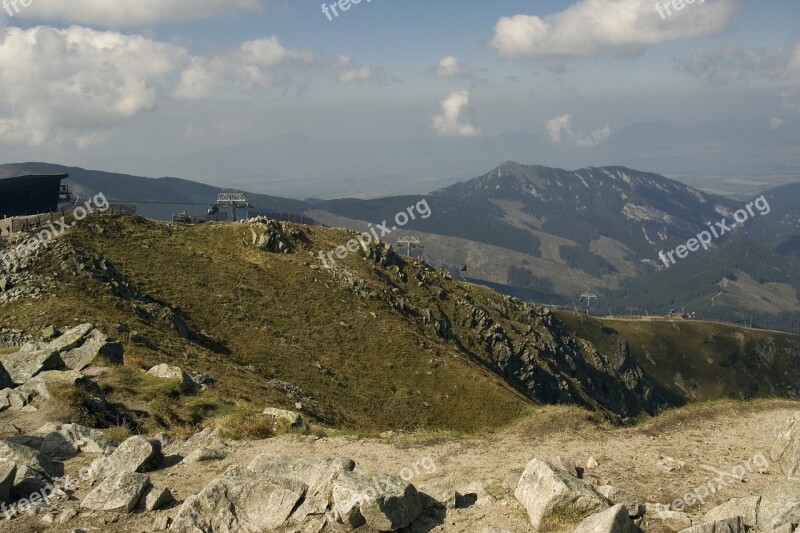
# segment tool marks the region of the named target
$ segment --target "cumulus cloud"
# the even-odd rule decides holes
[[[153,24],[191,19],[201,19],[230,13],[259,11],[264,8],[265,0],[129,0],[125,1],[115,0],[33,0],[30,6],[24,8],[15,16],[26,19],[69,22],[87,25],[98,25],[108,27],[127,27],[145,24]]]
[[[75,26],[60,30],[41,26],[28,29],[8,28],[0,30],[0,76],[4,86],[0,94],[0,140],[7,142],[40,145],[48,143],[68,143],[84,147],[103,141],[116,123],[156,107],[160,95],[168,90],[167,81],[187,59],[188,55],[184,49],[138,36],[129,36],[114,32],[103,32]]]
[[[339,69],[338,82],[345,85],[372,82],[383,84],[396,83],[400,81],[399,79],[389,76],[384,69],[380,67],[362,66],[353,66],[351,58],[345,55],[338,55],[322,63],[333,67]]]
[[[282,46],[276,36],[243,42],[239,49],[233,53],[210,57],[194,57],[191,65],[181,72],[180,80],[173,94],[175,98],[182,100],[196,100],[210,97],[222,88],[238,85],[251,89],[268,89],[283,77],[275,72],[275,67],[288,64],[310,64],[313,60],[312,54],[306,51],[289,49]]]
[[[472,68],[461,63],[459,59],[453,56],[446,56],[440,60],[436,66],[431,71],[434,76],[443,79],[451,79],[470,80],[473,88],[488,83],[488,80],[482,76],[486,72]]]
[[[750,83],[800,81],[800,40],[782,47],[768,48],[757,50],[749,50],[734,46],[728,46],[716,49],[696,51],[690,58],[677,62],[680,68],[711,83],[720,83],[745,85]]]
[[[555,60],[609,56],[616,57],[628,57],[640,55],[651,45],[676,40],[687,39],[716,34],[730,27],[736,18],[737,8],[734,0],[708,0],[704,3],[692,4],[664,19],[656,11],[653,2],[638,0],[581,0],[564,10],[543,18],[533,15],[520,14],[512,17],[503,17],[497,22],[494,35],[489,44],[503,56],[534,59]]]
[[[432,122],[432,128],[442,136],[455,136],[466,137],[478,135],[481,131],[462,116],[469,112],[470,95],[469,91],[452,92],[441,104],[442,113],[433,117]]]
[[[547,122],[546,128],[552,141],[557,144],[564,143],[568,143],[583,147],[592,147],[601,144],[611,136],[611,128],[608,126],[594,131],[574,130],[571,125],[572,118],[570,114],[566,114],[561,116],[554,118]]]

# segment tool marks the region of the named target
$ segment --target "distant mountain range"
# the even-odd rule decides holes
[[[450,269],[453,273],[513,295],[546,304],[578,306],[581,293],[592,292],[599,296],[590,306],[605,313],[667,314],[671,309],[697,313],[698,317],[725,320],[796,332],[800,331],[800,183],[785,185],[764,194],[771,210],[763,215],[756,209],[744,224],[712,242],[710,251],[698,250],[666,269],[658,253],[674,250],[724,218],[732,225],[735,211],[746,207],[748,202],[706,193],[660,175],[619,167],[590,167],[574,171],[506,162],[485,175],[419,196],[392,196],[378,199],[296,200],[247,193],[252,204],[265,211],[302,214],[326,224],[366,230],[369,225],[389,221],[410,205],[424,199],[432,210],[429,219],[418,218],[383,238],[392,243],[409,232],[423,240],[423,254],[431,264]],[[183,209],[200,215],[222,189],[175,178],[152,179],[37,163],[0,166],[0,176],[30,173],[67,173],[77,194],[104,193],[110,200],[138,204],[141,215],[165,220]]]

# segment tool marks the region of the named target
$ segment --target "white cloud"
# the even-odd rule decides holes
[[[609,126],[593,131],[573,130],[571,124],[572,118],[570,114],[567,114],[554,118],[547,122],[546,128],[551,139],[554,143],[559,144],[563,142],[573,144],[582,147],[592,147],[601,144],[611,136],[611,129]]]
[[[129,36],[114,32],[103,32],[74,26],[62,30],[41,26],[24,30],[17,28],[0,29],[0,77],[3,81],[3,89],[0,93],[0,141],[30,145],[57,144],[71,144],[84,147],[101,142],[109,135],[114,125],[140,113],[154,109],[161,95],[168,90],[169,78],[186,62],[188,55],[184,49],[138,36]]]
[[[771,118],[769,119],[770,125],[770,129],[774,131],[778,129],[784,124],[784,120],[780,118]]]
[[[276,72],[276,67],[287,64],[310,64],[313,60],[312,54],[306,51],[289,49],[282,46],[276,36],[244,42],[236,52],[213,57],[197,57],[192,60],[192,64],[181,73],[180,81],[173,94],[175,98],[182,100],[195,100],[208,98],[224,87],[242,86],[251,89],[267,89],[283,78]]]
[[[470,95],[470,91],[458,91],[450,94],[441,104],[442,113],[433,117],[432,122],[433,129],[443,136],[459,136],[466,137],[478,135],[480,130],[464,119],[463,115],[469,111]]]
[[[664,19],[656,11],[654,2],[647,0],[581,0],[564,10],[543,18],[533,15],[520,14],[512,17],[503,17],[496,24],[494,36],[489,45],[506,57],[558,60],[607,56],[628,57],[640,55],[651,45],[675,40],[686,39],[716,34],[730,27],[736,18],[737,10],[734,0],[708,0],[704,3],[692,4]]]
[[[435,72],[437,77],[444,78],[460,78],[464,77],[465,73],[457,58],[453,56],[448,56],[441,59],[436,68]]]
[[[321,64],[324,66],[329,66],[339,70],[338,82],[345,85],[372,82],[383,84],[398,83],[399,79],[388,75],[384,69],[380,67],[362,66],[353,66],[351,58],[345,55],[336,55]]]
[[[373,73],[371,68],[368,66],[361,66],[363,67],[351,68],[346,68],[341,71],[338,78],[338,81],[343,84],[349,84],[359,82],[369,81],[372,77]]]
[[[201,19],[215,16],[240,12],[254,12],[263,9],[265,0],[33,0],[30,6],[21,7],[15,17],[36,20],[69,22],[87,25],[98,25],[108,27],[127,27],[145,24],[152,24],[191,19]]]

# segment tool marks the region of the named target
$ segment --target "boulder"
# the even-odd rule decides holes
[[[101,479],[114,473],[125,472],[133,473],[149,471],[159,464],[162,458],[161,447],[158,441],[150,440],[140,436],[133,436],[124,441],[110,455],[98,457],[90,467],[94,479]]]
[[[275,420],[276,424],[281,423],[285,424],[288,429],[303,432],[307,432],[309,428],[300,414],[292,411],[273,408],[268,408],[263,411],[264,415],[270,416]]]
[[[189,374],[185,372],[179,367],[166,364],[161,364],[151,368],[147,373],[152,376],[162,379],[174,380],[180,382],[182,390],[187,391],[194,391],[196,384]]]
[[[0,391],[0,412],[9,409],[13,411],[18,411],[28,405],[32,398],[30,391],[24,390],[14,390],[6,388]]]
[[[719,521],[695,525],[680,532],[682,533],[746,533],[747,529],[741,516],[740,516]]]
[[[754,529],[757,525],[758,510],[761,500],[761,496],[752,496],[741,498],[733,499],[716,507],[704,515],[704,522],[715,522],[731,518],[742,517],[745,525]]]
[[[146,490],[150,485],[150,481],[147,475],[131,472],[118,472],[109,476],[104,480],[92,491],[86,497],[81,504],[82,508],[98,511],[108,511],[128,513],[133,510]]]
[[[88,333],[94,329],[93,325],[89,323],[85,323],[74,327],[66,331],[64,334],[48,343],[45,349],[56,353],[69,350],[79,346]]]
[[[13,380],[10,375],[6,370],[4,366],[0,362],[0,389],[13,388],[14,384]]]
[[[686,513],[668,510],[663,510],[655,514],[664,526],[666,528],[671,531],[678,532],[688,528],[692,527],[693,523],[690,517]]]
[[[73,457],[79,453],[108,454],[114,451],[117,447],[117,443],[102,432],[98,430],[75,424],[54,425],[51,430],[46,433],[40,448],[40,453],[50,457],[65,459]]]
[[[557,456],[549,462],[551,465],[561,469],[579,478],[582,478],[585,470],[585,468],[572,458],[564,456]]]
[[[623,505],[627,509],[629,516],[633,518],[641,516],[645,514],[645,506],[638,497],[626,491],[609,485],[597,487],[596,491],[605,497],[615,505]]]
[[[783,480],[766,487],[761,494],[761,500],[758,511],[758,528],[764,531],[771,531],[787,524],[800,524],[800,483],[789,480]]]
[[[770,460],[779,466],[782,472],[792,479],[794,477],[800,479],[800,412],[791,417],[776,433],[776,437],[770,452]]]
[[[142,510],[150,512],[165,508],[166,507],[175,502],[175,500],[170,490],[165,488],[158,488],[151,486],[146,489],[143,495],[138,502],[137,507]]]
[[[94,363],[96,359],[102,358],[104,363],[119,364],[123,364],[123,347],[118,341],[111,341],[102,333],[94,328],[86,338],[82,345],[61,353],[61,357],[67,368],[77,371],[81,371]]]
[[[574,533],[642,533],[640,529],[631,519],[627,508],[622,505],[616,505],[608,509],[599,513],[590,516],[586,518],[575,528]]]
[[[49,370],[62,370],[64,367],[63,362],[57,352],[49,350],[43,350],[31,352],[19,352],[0,356],[0,362],[7,372],[15,384],[23,384],[41,372]]]
[[[0,460],[4,460],[16,464],[16,474],[14,484],[18,484],[26,479],[45,480],[49,480],[49,476],[53,471],[53,467],[51,463],[36,450],[23,445],[11,443],[6,441],[0,440]]]
[[[539,529],[546,518],[556,516],[568,510],[573,515],[577,513],[585,517],[605,510],[611,506],[611,502],[596,491],[593,487],[565,471],[539,459],[533,459],[527,466],[521,477],[515,492],[515,498],[526,508],[531,523],[534,529]]]
[[[183,448],[194,448],[202,446],[209,447],[215,447],[221,444],[221,428],[206,428],[189,438],[184,442],[179,445]]]
[[[293,521],[300,522],[313,515],[322,515],[328,510],[331,501],[334,483],[341,473],[354,471],[355,464],[351,459],[329,458],[299,458],[267,453],[263,453],[256,456],[248,465],[248,470],[257,474],[270,474],[298,482],[307,486],[306,492],[303,503],[293,514]]]
[[[419,495],[415,487],[398,478],[379,472],[367,470],[357,470],[349,472],[342,472],[333,483],[333,508],[337,521],[356,528],[366,525],[369,530],[386,531],[395,531],[407,527],[422,514],[422,505]]]
[[[0,503],[10,503],[10,492],[13,487],[16,476],[16,464],[10,461],[4,459],[0,459]]]
[[[99,388],[97,384],[94,380],[84,377],[81,373],[73,370],[62,371],[56,370],[48,370],[40,373],[15,390],[26,391],[46,399],[51,399],[50,385],[63,386],[76,386],[81,387],[94,393],[99,393]]]
[[[418,490],[431,498],[437,503],[447,509],[454,509],[456,506],[456,493],[455,482],[453,478],[449,476],[445,476],[425,481],[417,484]]]
[[[292,480],[275,476],[269,473],[257,473],[239,466],[232,466],[223,474],[212,481],[198,494],[186,499],[175,516],[169,531],[177,533],[200,533],[212,531],[216,533],[257,533],[274,530],[286,523],[295,508],[304,498],[307,488],[305,484]]]
[[[218,448],[201,447],[196,449],[184,458],[182,462],[188,464],[200,462],[224,460],[228,454],[224,449]]]

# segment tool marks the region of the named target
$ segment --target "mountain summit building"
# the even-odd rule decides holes
[[[34,175],[0,178],[0,218],[23,216],[54,212],[57,211],[62,190],[61,182],[69,177],[67,173],[57,175]]]

